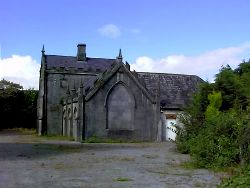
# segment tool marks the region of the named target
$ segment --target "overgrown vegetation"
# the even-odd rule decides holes
[[[222,169],[222,168],[240,165],[246,165],[250,163],[250,82],[250,61],[247,62],[243,61],[238,67],[238,68],[234,70],[229,66],[222,67],[220,71],[217,75],[214,83],[210,83],[206,82],[201,84],[199,90],[195,95],[192,103],[185,111],[181,119],[185,127],[178,129],[177,146],[180,151],[184,153],[190,153],[194,160],[195,166],[216,169]]]
[[[248,165],[240,169],[240,171],[234,176],[225,181],[222,182],[221,185],[217,186],[220,188],[235,188],[235,187],[239,188],[243,188],[250,187],[250,166]]]
[[[3,80],[0,81],[0,107],[1,121],[0,130],[3,129],[20,127],[25,128],[36,128],[36,111],[37,97],[38,93],[36,90],[32,89],[27,90],[23,90],[23,87],[20,85],[3,79]]]
[[[70,141],[74,141],[74,138],[61,135],[45,135],[47,134],[41,136],[41,137],[46,139],[49,140],[61,140]]]

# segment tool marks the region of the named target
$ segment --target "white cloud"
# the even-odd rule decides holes
[[[160,72],[186,74],[194,74],[199,76],[205,80],[214,81],[214,75],[217,74],[221,66],[229,64],[233,69],[242,61],[242,57],[239,57],[250,48],[250,43],[246,43],[239,46],[216,49],[211,51],[206,52],[196,56],[174,55],[170,55],[166,57],[159,59],[154,59],[146,56],[140,57],[136,59],[135,63],[131,64],[131,68],[137,71],[154,72]]]
[[[117,28],[119,27],[113,24],[108,24],[106,25],[105,25],[98,29],[98,32],[103,36],[110,38],[116,38],[120,37],[122,33],[121,32],[119,28]]]
[[[13,55],[9,58],[0,59],[0,79],[5,78],[5,79],[13,82],[18,83],[24,87],[25,89],[32,88],[38,89],[39,73],[40,65],[30,56],[25,56]]]
[[[230,47],[217,49],[210,51],[206,52],[196,56],[174,55],[170,55],[163,58],[155,59],[151,58],[147,56],[138,57],[135,62],[136,63],[131,64],[131,68],[136,70],[136,71],[155,72],[178,73],[183,74],[194,74],[199,76],[205,80],[213,81],[214,75],[218,72],[222,65],[228,64],[234,69],[242,60],[242,54],[247,52],[250,48],[250,43],[246,43],[239,46]],[[32,87],[38,90],[39,74],[40,65],[30,56],[13,55],[9,58],[0,59],[0,79],[4,78],[13,82],[21,84],[25,89]]]

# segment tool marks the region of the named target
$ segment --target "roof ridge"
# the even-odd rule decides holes
[[[192,74],[187,74],[173,73],[164,73],[160,72],[162,73],[154,72],[137,72],[138,74],[142,73],[153,74],[159,74],[172,75],[178,75],[189,76],[193,76],[200,77],[198,75]]]
[[[95,59],[99,59],[112,60],[117,60],[114,58],[108,58],[94,57],[88,57],[86,58]]]
[[[45,54],[45,56],[51,56],[64,57],[69,57],[76,58],[76,56],[64,55],[56,55],[52,54],[54,55],[49,54]],[[87,59],[99,59],[112,60],[117,60],[114,58],[109,58],[95,57],[87,57]]]
[[[45,56],[52,56],[65,57],[75,57],[76,59],[76,56],[71,56],[61,55],[57,55],[45,54]]]
[[[93,87],[90,89],[88,94],[87,94],[85,99],[88,101],[99,89],[101,87],[102,87],[111,76],[116,73],[116,71],[122,66],[120,65],[122,64],[118,63],[116,64],[105,71],[104,71],[98,75],[94,81],[94,83]],[[97,83],[99,80],[99,84],[97,85],[95,85],[96,81]]]

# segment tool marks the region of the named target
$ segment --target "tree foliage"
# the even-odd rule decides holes
[[[38,91],[31,89],[27,90],[23,90],[23,87],[20,85],[3,79],[3,80],[0,81],[0,110],[1,120],[0,129],[13,128],[15,127],[34,128],[36,127],[36,104]]]
[[[234,71],[230,66],[224,66],[216,76],[215,83],[211,83],[205,82],[201,85],[199,91],[194,96],[192,104],[186,109],[181,119],[184,127],[178,131],[177,141],[177,145],[180,151],[184,153],[190,153],[194,158],[196,163],[199,167],[218,168],[229,166],[240,163],[250,163],[250,118],[249,114],[250,110],[250,62],[243,61]]]

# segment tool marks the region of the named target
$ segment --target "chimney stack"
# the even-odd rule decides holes
[[[86,61],[86,44],[78,44],[77,47],[77,61]]]

